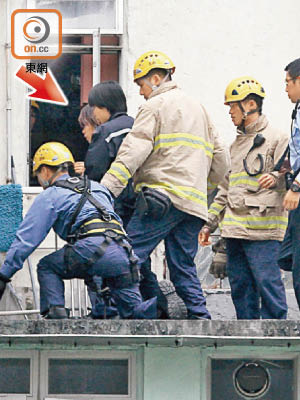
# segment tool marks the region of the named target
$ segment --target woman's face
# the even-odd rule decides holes
[[[104,123],[108,121],[110,119],[111,115],[107,108],[105,107],[100,107],[94,106],[94,117],[98,123],[99,125]]]
[[[92,138],[93,134],[95,131],[95,126],[87,122],[86,123],[82,129],[82,133],[87,141],[89,142],[87,143],[91,143]]]

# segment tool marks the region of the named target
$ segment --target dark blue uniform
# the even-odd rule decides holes
[[[111,164],[115,159],[120,146],[123,140],[132,127],[134,119],[123,112],[119,112],[112,115],[107,122],[97,127],[90,144],[85,159],[85,173],[89,179],[99,182],[110,167]],[[131,179],[127,186],[115,201],[114,206],[116,212],[122,219],[125,229],[133,213],[136,197],[133,188]],[[92,312],[91,314],[93,318],[103,318],[104,312],[104,305],[103,300],[92,291],[88,289],[90,298],[92,305]],[[114,307],[107,307],[106,312],[107,319],[113,317],[118,314]],[[101,285],[100,278],[97,283]]]
[[[294,289],[299,309],[300,309],[300,232],[300,202],[296,209],[289,212],[289,216],[288,225],[284,239],[282,243],[281,249],[278,261],[278,263],[282,269],[292,271]],[[292,137],[289,144],[290,156],[290,163],[293,171],[300,171],[300,107],[298,109],[296,119],[293,126]],[[295,179],[300,183],[300,172],[299,172]]]
[[[39,261],[37,273],[40,286],[40,309],[42,314],[47,312],[50,306],[64,306],[64,286],[63,279],[79,278],[84,279],[91,279],[96,275],[108,279],[110,289],[119,313],[122,318],[156,318],[156,299],[153,298],[146,302],[142,301],[137,283],[121,288],[113,283],[118,279],[122,282],[122,275],[127,277],[130,270],[130,265],[127,251],[113,240],[108,246],[103,256],[90,266],[89,262],[92,256],[105,240],[103,235],[99,236],[87,237],[76,241],[69,254],[69,266],[64,259],[66,247],[50,254]],[[17,232],[16,238],[7,254],[6,259],[0,271],[4,277],[10,278],[22,267],[25,260],[45,238],[52,227],[59,237],[66,241],[69,222],[82,195],[65,188],[52,186],[40,194],[36,198]],[[118,223],[120,219],[113,209],[111,196],[109,192],[104,186],[92,181],[91,190],[93,196]],[[97,214],[95,206],[86,201],[73,226],[72,233],[76,230],[87,220]],[[69,175],[62,175],[58,180],[66,180]]]
[[[132,127],[134,120],[124,112],[120,112],[112,115],[109,121],[97,127],[95,133],[94,133],[85,158],[85,173],[89,179],[99,182],[110,167],[111,163],[115,160],[117,154],[120,146],[123,140]],[[130,180],[127,186],[116,200],[114,205],[116,213],[121,217],[125,228],[131,217],[134,208],[136,196],[133,190],[132,181]]]

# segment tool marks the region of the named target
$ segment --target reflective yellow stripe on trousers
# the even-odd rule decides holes
[[[152,188],[157,189],[161,188],[171,193],[172,193],[181,198],[193,201],[194,202],[202,205],[207,206],[207,196],[202,192],[192,187],[184,186],[179,186],[168,183],[164,183],[160,182],[156,184],[139,183],[136,187],[136,191],[140,191],[141,187],[145,186],[148,187]]]
[[[154,150],[158,150],[159,148],[166,147],[181,146],[185,146],[193,148],[199,148],[204,150],[205,154],[212,158],[213,154],[214,145],[206,141],[202,137],[186,133],[170,133],[168,134],[160,134],[156,136],[154,143]]]

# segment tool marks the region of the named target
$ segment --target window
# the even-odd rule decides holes
[[[128,395],[128,360],[116,360],[104,359],[98,360],[92,359],[50,359],[48,366],[49,375],[48,376],[48,382],[49,386],[48,390],[49,394],[75,394]]]
[[[99,26],[104,33],[114,33],[121,34],[123,30],[123,15],[122,11],[123,5],[123,0],[54,0],[28,0],[28,8],[35,9],[56,9],[61,12],[63,20],[63,29],[66,30],[79,29],[86,30],[87,28],[92,29],[97,29]]]
[[[96,47],[97,43],[91,34],[73,35],[64,35],[63,40],[63,52],[61,56],[54,60],[49,60],[47,63],[65,94],[69,102],[68,106],[62,106],[41,102],[31,101],[30,106],[30,119],[29,130],[30,150],[29,161],[31,161],[36,150],[44,143],[50,141],[58,141],[64,143],[71,151],[74,157],[75,161],[84,161],[86,151],[87,151],[88,144],[81,133],[81,129],[78,122],[78,117],[82,106],[88,102],[88,94],[95,80],[95,73],[99,74],[101,81],[108,80],[119,80],[119,56],[120,50],[119,41],[119,37],[115,35],[101,35],[101,52],[100,63],[95,66],[95,61],[94,57],[98,50]],[[31,176],[31,168],[29,168],[29,178],[30,186],[38,186],[37,180]],[[38,64],[39,60],[33,60]]]
[[[87,351],[69,353],[56,351],[42,352],[41,363],[41,377],[45,382],[41,381],[41,390],[45,391],[41,396],[48,398],[62,398],[71,396],[72,399],[77,399],[86,398],[86,395],[92,395],[91,399],[103,399],[108,397],[112,399],[135,399],[135,359],[134,354],[119,352],[91,352]]]
[[[37,370],[38,366],[37,359],[38,361],[37,352],[33,351],[3,351],[2,349],[0,356],[0,398],[17,400],[18,399],[36,399],[37,389]]]
[[[296,390],[295,385],[295,363],[293,359],[246,359],[211,359],[211,382],[210,389],[211,395],[210,399],[215,400],[232,399],[230,400],[248,399],[275,400],[290,399],[294,399]]]
[[[19,394],[23,393],[27,394],[30,393],[30,368],[31,360],[28,358],[0,358],[0,393],[12,393]]]

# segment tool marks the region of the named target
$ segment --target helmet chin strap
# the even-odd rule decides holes
[[[253,113],[260,112],[260,109],[258,108],[252,110],[247,112],[243,107],[243,106],[241,102],[242,101],[238,101],[238,105],[243,115],[242,119],[242,123],[239,125],[239,129],[241,129],[245,134],[245,121],[248,115],[255,114]]]
[[[168,71],[168,72],[158,85],[152,85],[149,79],[146,78],[145,81],[146,83],[152,90],[153,91],[157,90],[163,83],[167,81],[170,76],[171,76],[170,71]]]

